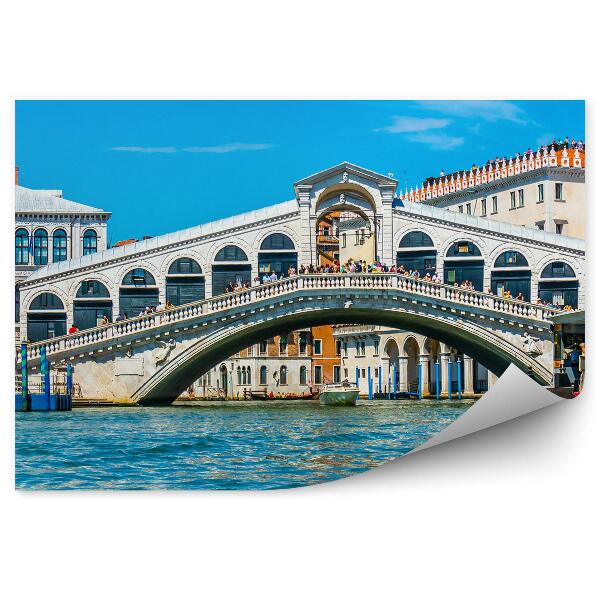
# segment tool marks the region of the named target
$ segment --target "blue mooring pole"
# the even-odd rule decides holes
[[[72,364],[68,362],[66,369],[66,392],[68,395],[72,395],[73,382],[72,377]]]
[[[461,364],[460,357],[458,357],[457,360],[457,388],[458,400],[462,400],[462,392],[461,371]]]
[[[50,373],[49,364],[47,358],[46,349],[43,345],[40,352],[40,371],[43,376],[43,392],[47,409],[50,410]]]
[[[368,399],[371,400],[373,399],[373,381],[371,375],[371,368],[369,365],[367,374],[368,378]]]
[[[448,399],[451,400],[452,396],[452,362],[450,357],[448,360]]]
[[[378,370],[378,382],[379,394],[383,393],[382,392],[382,366],[380,363]]]
[[[423,367],[422,363],[419,363],[417,367],[418,375],[418,399],[421,400],[422,398],[422,367]]]
[[[393,372],[393,387],[394,399],[397,399],[397,367],[394,363]]]
[[[22,401],[22,406],[25,411],[29,410],[28,382],[28,376],[27,353],[27,345],[24,341],[21,345],[21,375],[22,395],[21,393]]]
[[[391,398],[391,380],[389,376],[388,377],[388,382],[387,395],[389,401]]]
[[[436,399],[439,400],[440,398],[440,363],[438,359],[435,364],[435,375],[436,395]]]
[[[359,384],[359,369],[360,368],[356,367],[355,374],[356,385],[358,388]]]

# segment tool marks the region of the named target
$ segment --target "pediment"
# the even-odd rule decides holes
[[[392,178],[348,162],[344,162],[314,174],[295,182],[294,187],[297,190],[299,186],[313,186],[325,182],[343,181],[345,174],[350,178],[360,181],[361,180],[376,186],[397,186],[398,181]]]

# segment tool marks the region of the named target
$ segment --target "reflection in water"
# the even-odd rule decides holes
[[[459,417],[471,405],[430,401],[381,401],[362,401],[357,407],[322,407],[317,405],[198,408],[117,408],[78,409],[70,413],[16,413],[16,483],[19,488],[55,489],[160,489],[246,489],[291,487],[328,481],[363,471],[408,452]]]

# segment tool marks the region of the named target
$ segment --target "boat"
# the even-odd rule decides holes
[[[319,394],[319,390],[312,391],[312,390],[303,394],[292,393],[284,394],[274,394],[273,392],[267,393],[267,391],[255,391],[251,390],[244,394],[252,400],[270,401],[271,400],[310,400],[315,398]]]
[[[329,384],[324,386],[319,396],[319,401],[321,405],[344,406],[356,406],[359,395],[359,390],[358,386],[349,383],[346,381],[339,384]]]

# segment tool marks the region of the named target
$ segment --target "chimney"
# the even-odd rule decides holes
[[[19,183],[19,167],[17,166],[15,166],[15,185],[18,185]]]

